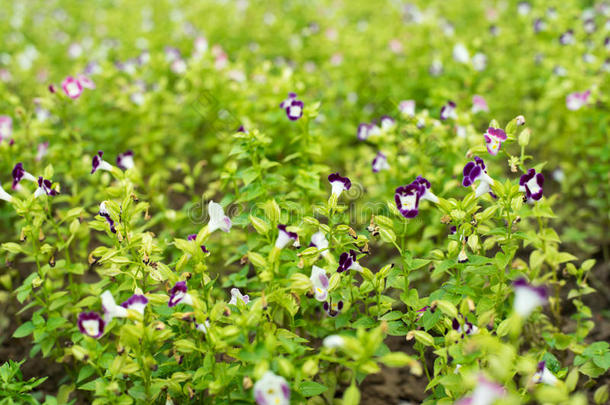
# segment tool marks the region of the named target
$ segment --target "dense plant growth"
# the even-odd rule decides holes
[[[11,3],[2,10],[0,68],[0,137],[1,305],[13,312],[0,315],[1,342],[14,338],[30,339],[29,356],[61,363],[66,375],[47,396],[37,390],[47,375],[25,379],[12,359],[0,366],[0,403],[158,403],[359,404],[363,379],[387,367],[402,367],[425,379],[426,404],[606,403],[608,395],[604,380],[610,367],[610,344],[589,337],[597,322],[585,296],[596,292],[593,255],[609,262],[610,165],[608,100],[610,63],[610,4],[602,2],[293,1],[161,1],[149,3],[103,0],[89,2],[33,1]],[[390,337],[400,337],[404,344],[398,351],[388,346]]]

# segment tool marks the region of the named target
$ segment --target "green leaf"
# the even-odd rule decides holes
[[[18,338],[24,337],[30,335],[36,328],[32,322],[30,321],[27,322],[23,324],[14,332],[13,337]]]
[[[318,395],[324,392],[329,388],[323,385],[313,381],[302,381],[297,387],[297,391],[301,393],[304,397],[309,397]]]

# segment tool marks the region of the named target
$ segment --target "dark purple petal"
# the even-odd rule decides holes
[[[81,333],[85,334],[94,338],[98,338],[101,337],[104,331],[105,324],[101,316],[95,312],[91,311],[92,312],[83,312],[79,314],[78,320],[77,324]],[[86,321],[98,321],[98,333],[94,335],[90,335],[82,324]]]

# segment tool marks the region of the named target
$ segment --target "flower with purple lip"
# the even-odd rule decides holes
[[[525,200],[530,203],[532,203],[541,199],[543,194],[544,175],[541,173],[536,173],[535,169],[530,168],[527,173],[521,176],[520,181],[520,191],[525,192]]]
[[[3,201],[11,202],[12,200],[12,196],[6,192],[0,183],[0,200],[5,200]]]
[[[187,292],[187,286],[185,281],[180,281],[175,284],[169,292],[170,297],[168,303],[168,307],[173,307],[180,303],[193,306],[192,296]]]
[[[0,142],[4,139],[8,139],[12,134],[12,118],[9,116],[4,115],[0,116]]]
[[[418,209],[420,197],[420,187],[418,183],[412,183],[407,185],[399,187],[395,190],[395,200],[396,206],[400,213],[406,218],[415,218],[418,214]]]
[[[296,100],[297,95],[295,95],[297,94],[292,92],[290,93],[289,93],[287,98],[281,102],[279,107],[282,109],[286,109],[287,108],[291,105],[292,101]]]
[[[99,210],[98,215],[99,215],[105,218],[109,225],[111,233],[116,233],[115,223],[112,219],[107,209],[105,201],[100,202]]]
[[[468,187],[472,185],[478,180],[480,182],[475,191],[475,197],[479,197],[489,192],[494,197],[495,197],[491,190],[494,180],[487,174],[486,167],[483,160],[477,156],[475,156],[474,161],[471,161],[466,164],[463,170],[463,176],[462,184],[464,187]]]
[[[104,312],[104,320],[107,325],[113,318],[127,318],[128,314],[126,307],[121,306],[117,305],[110,291],[107,290],[102,293],[101,297],[102,305]]]
[[[291,103],[285,108],[285,109],[287,117],[292,121],[295,121],[299,119],[303,116],[303,112],[304,104],[303,102],[299,100],[294,99],[289,102]]]
[[[81,85],[84,88],[91,89],[95,89],[96,87],[94,82],[88,77],[82,74],[77,76],[77,80]]]
[[[357,134],[357,138],[362,141],[367,140],[370,134],[371,125],[367,123],[362,123],[358,125]]]
[[[588,90],[583,92],[575,92],[571,93],[566,96],[566,106],[568,110],[574,111],[578,110],[587,105],[587,103],[591,92],[592,91]]]
[[[83,312],[79,314],[78,321],[78,325],[80,332],[91,337],[96,338],[101,337],[104,331],[105,324],[101,316],[95,312]]]
[[[326,257],[331,253],[328,251],[329,243],[325,236],[325,235],[322,231],[318,231],[311,236],[311,242],[309,246],[312,246],[317,248],[325,258]]]
[[[36,161],[40,161],[46,156],[48,152],[49,142],[47,141],[45,142],[39,143],[37,147],[37,154],[35,159]]]
[[[247,295],[243,295],[240,291],[240,290],[236,288],[232,288],[230,291],[231,294],[231,298],[229,302],[230,305],[237,305],[238,300],[242,301],[245,305],[249,303],[249,296]]]
[[[473,95],[472,100],[473,105],[471,110],[473,114],[476,114],[480,112],[487,112],[490,110],[486,101],[482,96],[478,95]]]
[[[170,46],[166,46],[164,50],[166,58],[166,61],[171,63],[172,62],[176,60],[181,58],[181,54],[179,50],[177,48]]]
[[[455,330],[462,335],[462,338],[478,333],[479,329],[477,326],[468,321],[469,320],[464,319],[463,325],[461,324],[460,323],[458,319],[454,318],[452,321],[452,326],[454,330]]]
[[[513,282],[513,288],[515,295],[513,307],[515,312],[522,317],[526,318],[538,307],[547,303],[547,293],[546,288],[542,286],[536,287],[528,283],[523,277]]]
[[[91,174],[93,174],[98,170],[112,171],[113,168],[111,164],[103,160],[103,151],[99,150],[92,160],[92,167]]]
[[[456,103],[452,101],[448,101],[448,103],[444,105],[441,109],[440,114],[440,119],[443,121],[448,119],[449,118],[456,119],[457,117],[455,109],[456,109]]]
[[[553,386],[559,382],[558,378],[546,367],[546,361],[540,361],[537,366],[536,373],[533,375],[532,380],[533,383],[536,384],[542,383]]]
[[[315,299],[321,302],[325,302],[328,296],[329,280],[326,274],[325,270],[317,266],[313,265],[311,274],[310,279],[314,288],[314,295]]]
[[[208,208],[208,213],[210,217],[208,224],[208,231],[211,233],[218,229],[222,230],[224,232],[229,232],[231,228],[232,223],[229,217],[224,215],[224,210],[220,204],[210,201]]]
[[[351,187],[351,182],[349,178],[343,177],[338,173],[333,173],[328,176],[328,180],[330,183],[332,188],[332,192],[331,192],[333,196],[339,197],[343,191],[348,191]]]
[[[267,371],[254,385],[254,394],[255,400],[258,405],[290,405],[290,389],[285,379],[282,377],[275,374],[271,371]]]
[[[431,189],[431,184],[425,177],[419,176],[411,183],[419,185],[419,196],[420,200],[426,200],[430,201],[434,203],[438,203],[439,201],[438,197],[430,191]]]
[[[143,315],[146,307],[148,303],[148,299],[144,295],[140,294],[133,294],[129,299],[119,305],[128,310],[134,310],[138,312]]]
[[[560,36],[559,41],[561,45],[569,45],[574,43],[574,34],[573,30],[570,29],[565,32]]]
[[[382,116],[380,120],[381,130],[384,132],[388,132],[395,128],[396,124],[395,120],[389,116],[385,115],[383,116]]]
[[[535,33],[538,33],[542,31],[546,30],[546,25],[545,21],[541,18],[537,18],[534,22],[533,27]]]
[[[28,180],[33,182],[37,182],[36,177],[25,171],[21,162],[18,162],[14,167],[12,171],[13,182],[12,183],[12,189],[15,190],[17,189],[18,185],[22,179]]]
[[[343,300],[339,300],[335,301],[329,300],[329,301],[323,303],[323,308],[327,314],[328,315],[332,317],[334,317],[338,315],[342,310],[344,306]]]
[[[133,154],[134,155],[132,150],[128,150],[125,152],[117,155],[116,163],[119,168],[123,170],[127,170],[131,169],[135,166],[133,158]]]
[[[387,158],[385,154],[381,152],[378,152],[372,162],[372,170],[375,174],[376,173],[383,170],[389,170],[390,166],[387,161]]]
[[[457,405],[491,405],[498,399],[506,396],[506,390],[500,385],[488,380],[484,376],[479,376],[477,385],[471,395],[460,400],[455,403]]]
[[[62,87],[66,95],[72,99],[76,99],[79,98],[83,91],[83,86],[78,80],[71,76],[67,76],[62,83]]]
[[[504,142],[507,138],[505,131],[500,128],[489,127],[484,135],[484,137],[487,149],[490,154],[496,156],[500,150],[502,142]]]
[[[349,270],[353,270],[361,272],[363,267],[357,262],[357,258],[356,253],[353,249],[348,252],[345,252],[340,255],[339,261],[339,265],[336,272],[340,273]]]
[[[286,225],[280,224],[276,227],[279,229],[278,236],[275,243],[275,247],[279,249],[283,249],[286,245],[292,241],[297,241],[298,237],[297,233],[288,231]]]
[[[59,194],[60,193],[56,190],[52,188],[52,184],[51,180],[43,179],[43,177],[39,177],[37,183],[38,183],[38,187],[34,193],[34,197],[36,198],[42,195],[55,196]]]
[[[416,104],[415,100],[404,100],[399,103],[398,108],[401,113],[404,117],[413,117],[415,116],[415,112]]]

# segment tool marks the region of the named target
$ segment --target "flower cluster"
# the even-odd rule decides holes
[[[363,123],[359,124],[357,131],[357,136],[359,140],[363,141],[368,139],[372,137],[373,138],[384,135],[391,131],[396,127],[396,123],[394,119],[387,115],[383,115],[380,119],[378,124],[377,120],[374,120],[369,123]],[[411,107],[405,106],[406,111]]]

